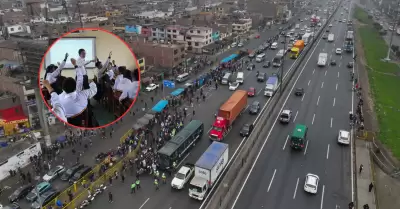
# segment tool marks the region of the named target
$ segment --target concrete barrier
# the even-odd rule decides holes
[[[297,76],[300,72],[297,70],[303,66],[303,62],[315,44],[321,37],[324,31],[333,16],[332,14],[327,20],[318,33],[314,37],[314,41],[307,47],[303,53],[303,56],[299,57],[299,61],[284,79],[280,88],[283,88],[281,92],[279,88],[277,95],[276,93],[272,99],[268,107],[263,111],[262,115],[251,136],[247,140],[238,154],[236,158],[230,166],[226,174],[220,183],[207,204],[205,208],[208,209],[225,209],[230,207],[233,202],[232,199],[241,187],[250,169],[256,158],[259,151],[264,143],[265,139],[258,139],[262,136],[265,136],[272,126],[275,121],[273,120],[281,113],[276,111],[276,107],[283,104],[286,97],[289,93],[286,88],[293,85]],[[337,12],[338,6],[333,13],[334,14]]]

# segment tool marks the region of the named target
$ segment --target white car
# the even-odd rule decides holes
[[[231,82],[233,83],[230,83],[229,88],[229,90],[235,91],[239,86],[239,83],[235,82]]]
[[[43,176],[43,180],[49,182],[53,180],[62,174],[66,170],[63,166],[59,165],[57,166],[56,166],[52,168]]]
[[[337,139],[339,144],[349,145],[350,143],[350,133],[347,131],[343,130],[339,130],[338,139]]]
[[[334,25],[330,24],[329,23],[329,27],[332,27]]]
[[[320,23],[318,23],[317,26],[320,27],[323,25]]]
[[[341,48],[337,48],[335,52],[337,55],[341,55],[342,53],[342,49]]]
[[[158,84],[150,83],[152,84],[148,84],[150,85],[146,87],[146,91],[148,91],[149,92],[154,90],[158,88],[160,86]]]
[[[235,42],[231,44],[232,49],[233,48],[237,46],[237,43]]]
[[[318,188],[319,180],[320,180],[318,176],[314,174],[308,173],[305,179],[304,190],[309,193],[316,194],[318,190]]]
[[[238,47],[243,47],[244,45],[241,41],[238,45]]]

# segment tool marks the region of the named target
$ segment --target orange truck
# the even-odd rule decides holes
[[[300,54],[304,48],[305,46],[305,44],[303,40],[299,40],[297,41],[296,41],[291,50],[290,57],[290,58],[297,59]]]
[[[209,139],[216,141],[222,141],[227,134],[228,134],[232,127],[232,125],[239,115],[246,109],[247,105],[247,101],[248,95],[246,91],[242,90],[236,90],[232,95],[220,108],[218,112],[217,116],[209,133]]]

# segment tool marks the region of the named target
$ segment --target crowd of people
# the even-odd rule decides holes
[[[86,61],[86,52],[83,48],[78,51],[78,59],[71,58],[70,61],[75,69],[75,78],[62,76],[62,71],[67,61],[69,55],[65,53],[65,58],[58,66],[53,64],[47,66],[43,82],[43,94],[46,100],[50,100],[50,104],[55,114],[62,120],[79,127],[94,127],[98,126],[91,102],[96,102],[100,104],[105,104],[114,114],[117,109],[119,113],[116,117],[120,116],[128,109],[135,98],[139,89],[139,73],[137,69],[132,71],[123,66],[117,66],[114,60],[111,60],[112,53],[110,52],[108,57],[103,64],[97,57],[95,60]],[[89,80],[86,67],[90,62],[95,62],[95,75],[93,79]]]

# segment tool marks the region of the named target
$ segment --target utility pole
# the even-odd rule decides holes
[[[386,58],[384,58],[384,62],[385,60],[386,62],[391,60],[390,58],[390,54],[393,41],[393,37],[396,29],[397,27],[397,23],[399,18],[398,18],[400,13],[400,9],[398,8],[397,7],[397,12],[396,14],[393,22],[392,27],[390,38],[389,45]],[[399,7],[400,5],[400,0],[398,5]]]
[[[77,1],[78,14],[79,14],[80,28],[83,28],[84,27],[81,14],[80,5],[80,0]]]
[[[280,89],[281,93],[283,93],[283,75],[284,65],[286,57],[285,54],[282,59],[283,59],[282,62],[280,70],[280,76],[279,74],[280,84],[281,88]],[[284,35],[284,48],[282,49],[287,50],[286,36],[286,32]]]
[[[69,33],[70,29],[70,24],[71,20],[70,19],[67,5],[66,0],[62,0],[62,5],[65,11],[65,13],[67,20],[67,24],[66,22],[67,26],[67,30]]]

